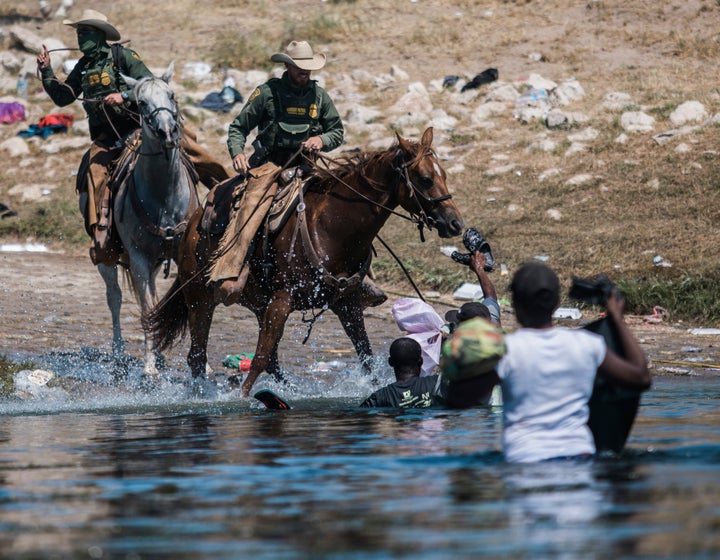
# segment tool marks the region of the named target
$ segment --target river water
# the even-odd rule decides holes
[[[716,558],[720,556],[720,447],[718,378],[707,372],[692,376],[657,376],[652,390],[646,394],[626,451],[621,457],[514,465],[504,463],[500,452],[501,408],[494,406],[461,411],[424,410],[418,411],[360,410],[356,404],[373,389],[367,376],[340,363],[289,377],[289,386],[262,379],[258,386],[276,390],[294,405],[291,411],[265,410],[259,402],[207,385],[202,399],[170,374],[154,389],[139,384],[139,364],[130,364],[128,383],[116,384],[101,355],[81,351],[46,354],[42,360],[61,380],[26,393],[23,399],[0,401],[0,558],[268,558],[668,558]],[[385,381],[391,373],[379,363],[374,371]]]

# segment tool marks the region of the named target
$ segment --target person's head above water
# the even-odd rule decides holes
[[[419,376],[420,374],[423,361],[422,356],[422,350],[420,344],[412,338],[402,337],[392,341],[389,352],[388,364],[394,369],[397,381]]]

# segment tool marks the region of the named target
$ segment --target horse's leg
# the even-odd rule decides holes
[[[145,256],[139,252],[130,251],[130,272],[134,289],[141,307],[142,314],[145,315],[152,309],[156,302],[156,292],[154,280],[156,271],[152,262]],[[158,361],[163,361],[161,355],[159,360],[157,355],[153,348],[151,338],[148,332],[144,332],[144,366],[143,375],[148,376],[158,376]]]
[[[212,370],[208,367],[207,356],[207,347],[215,306],[213,290],[200,283],[195,283],[187,287],[184,291],[188,307],[188,328],[190,332],[191,343],[187,358],[188,365],[194,378],[200,378],[211,374]]]
[[[337,315],[342,325],[345,332],[351,341],[361,361],[363,368],[366,373],[370,373],[372,350],[364,322],[364,318],[358,297],[352,297],[344,298],[331,308],[333,312]]]
[[[122,336],[120,322],[120,316],[122,301],[122,294],[118,280],[118,271],[117,266],[111,266],[100,264],[97,267],[100,274],[104,281],[106,289],[106,300],[111,313],[113,333],[112,350],[114,357],[121,357],[124,353],[124,343]]]
[[[282,373],[279,365],[279,361],[276,346],[276,350],[270,355],[266,369],[267,373],[273,376],[276,381],[285,381],[285,378]],[[263,319],[263,311],[257,310],[253,310],[254,313],[258,322],[259,329],[262,329]]]
[[[260,373],[267,370],[273,360],[277,361],[277,351],[279,342],[283,335],[285,324],[292,310],[290,295],[286,292],[278,292],[273,295],[263,315],[255,354],[247,377],[242,386],[242,393],[244,397],[248,397],[252,387]]]

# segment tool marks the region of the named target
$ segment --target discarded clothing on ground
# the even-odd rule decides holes
[[[0,203],[0,218],[3,219],[15,216],[17,216],[17,212],[16,212],[3,203]]]
[[[243,97],[236,89],[231,86],[226,86],[219,92],[213,92],[209,94],[198,104],[195,106],[213,111],[226,113],[230,111],[235,104],[243,101]]]
[[[494,68],[488,68],[474,77],[472,80],[467,83],[461,88],[461,92],[464,92],[468,90],[477,88],[484,84],[490,83],[498,79],[498,70]]]
[[[7,103],[0,103],[0,123],[7,124],[12,124],[21,120],[25,120],[26,116],[24,105],[18,102],[11,102]]]
[[[55,133],[66,132],[73,122],[75,118],[70,114],[51,114],[44,117],[36,124],[31,124],[28,129],[18,132],[17,136],[25,137],[40,136],[44,139],[50,135]]]

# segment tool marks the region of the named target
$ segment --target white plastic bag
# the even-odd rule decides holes
[[[408,332],[407,336],[417,341],[421,345],[423,361],[421,376],[432,375],[434,368],[438,365],[442,343],[442,337],[441,328],[445,325],[445,321],[435,311],[430,305],[417,298],[403,298],[396,301],[392,307],[392,312],[398,326],[402,330]]]

